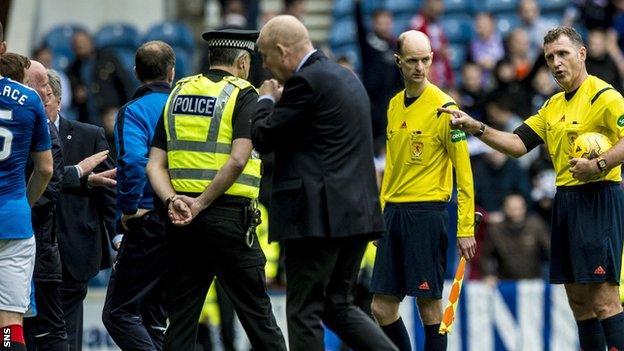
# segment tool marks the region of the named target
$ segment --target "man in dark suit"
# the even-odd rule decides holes
[[[287,282],[287,313],[290,351],[324,349],[322,322],[340,336],[351,348],[359,350],[398,350],[376,324],[353,304],[353,290],[362,257],[369,241],[378,238],[384,230],[375,178],[369,99],[364,87],[352,72],[327,59],[323,53],[314,49],[304,25],[292,16],[276,16],[262,28],[258,44],[265,65],[277,79],[264,82],[261,87],[258,108],[252,124],[252,139],[256,150],[262,153],[274,152],[275,162],[269,214],[271,240],[284,241]]]
[[[79,187],[71,187],[64,183],[59,199],[57,221],[58,240],[63,270],[63,281],[61,287],[61,294],[70,350],[82,350],[82,332],[83,302],[87,292],[87,282],[101,270],[111,266],[109,235],[114,235],[115,197],[115,189],[110,187],[93,187],[92,176],[84,168],[84,160],[95,154],[108,149],[108,144],[105,137],[103,128],[65,119],[59,116],[55,121],[58,126],[66,166],[64,182],[68,182],[73,178],[67,175],[72,174],[79,179]],[[94,172],[102,172],[114,168],[112,161],[108,158],[94,168]]]
[[[33,277],[35,302],[37,309],[37,315],[24,321],[24,329],[27,348],[52,351],[59,350],[67,350],[68,347],[60,293],[60,287],[62,279],[60,256],[57,243],[55,229],[56,204],[60,190],[62,186],[63,162],[62,150],[58,131],[50,119],[48,125],[50,131],[54,169],[53,176],[44,193],[39,200],[32,208],[32,222],[36,240],[36,251],[35,268]],[[10,78],[20,82],[27,81],[29,86],[36,91],[42,100],[47,114],[59,102],[54,97],[54,92],[45,67],[40,63],[19,55],[22,62],[29,65],[26,71],[27,76],[20,77],[10,73]],[[19,71],[24,72],[24,68],[14,64]],[[6,68],[11,64],[2,68],[3,74]],[[28,169],[33,166],[30,163]]]

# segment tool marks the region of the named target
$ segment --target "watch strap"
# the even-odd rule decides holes
[[[473,136],[477,137],[481,137],[485,131],[486,127],[485,123],[481,122],[480,125],[479,130],[477,132],[473,133]]]

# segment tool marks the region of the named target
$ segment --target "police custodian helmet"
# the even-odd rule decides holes
[[[219,30],[214,30],[208,31],[202,34],[202,38],[207,42],[209,47],[216,47],[242,49],[252,52],[254,51],[257,39],[259,35],[259,31],[253,30],[231,29],[223,29]]]

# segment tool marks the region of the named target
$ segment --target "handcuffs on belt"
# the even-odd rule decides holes
[[[252,199],[249,205],[245,209],[245,214],[246,218],[245,223],[249,224],[245,236],[245,242],[250,249],[253,245],[255,240],[257,226],[261,223],[261,213],[258,207],[258,203],[257,199]]]

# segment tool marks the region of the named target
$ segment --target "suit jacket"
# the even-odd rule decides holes
[[[363,86],[354,73],[329,60],[322,52],[316,51],[292,77],[285,82],[282,98],[275,106],[270,99],[259,100],[257,112],[252,124],[252,137],[255,149],[261,153],[274,152],[274,167],[269,214],[270,240],[279,240],[310,237],[324,237],[335,238],[366,234],[378,234],[384,231],[374,169],[370,106],[368,96]]]
[[[49,127],[51,140],[51,150],[53,158],[53,175],[44,192],[40,198],[31,209],[32,226],[35,234],[36,244],[36,260],[33,277],[35,281],[61,282],[62,277],[61,262],[55,230],[55,225],[56,205],[61,187],[63,172],[63,157],[59,134],[54,124],[49,123]],[[27,171],[27,180],[31,176],[34,165],[31,159],[29,161]]]
[[[89,188],[86,181],[87,177],[82,177],[79,187],[69,187],[64,184],[57,206],[57,232],[63,270],[77,281],[86,281],[96,275],[100,269],[108,268],[111,264],[109,236],[114,237],[115,189],[111,187],[97,187]],[[100,127],[69,120],[60,117],[59,129],[63,152],[65,168],[65,173],[74,172],[73,167],[67,166],[75,165],[85,158],[108,148],[108,144],[104,135],[104,130]],[[111,160],[107,159],[95,168],[94,172],[100,172],[114,167]]]

